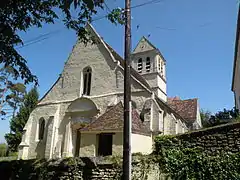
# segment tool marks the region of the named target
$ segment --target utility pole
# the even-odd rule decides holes
[[[131,5],[131,0],[125,0],[125,12],[124,10],[125,16],[125,43],[124,60],[125,58],[124,65],[124,127],[123,142],[124,140],[123,147],[123,180],[130,180],[131,178],[131,135],[131,120],[130,115],[131,111],[130,107],[131,99],[131,82],[130,75],[131,55]]]

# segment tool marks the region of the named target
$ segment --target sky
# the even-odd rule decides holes
[[[146,5],[132,9],[132,50],[142,36],[149,36],[149,40],[159,49],[167,61],[166,65],[167,81],[167,93],[169,97],[178,96],[182,99],[195,98],[199,99],[200,108],[210,111],[214,113],[225,108],[231,109],[234,105],[233,95],[231,88],[234,51],[238,5],[236,0],[163,0],[158,3]],[[38,77],[40,98],[51,87],[62,71],[64,65],[77,39],[75,32],[64,27],[65,26],[59,21],[53,25],[44,25],[41,29],[33,28],[26,32],[20,34],[25,43],[43,34],[50,33],[45,40],[30,44],[18,49],[19,53],[26,59],[31,70]],[[105,17],[92,23],[97,32],[121,55],[123,55],[124,47],[124,27],[111,24]],[[0,142],[4,142],[4,134],[9,132],[9,121],[5,120],[1,122],[0,131]],[[109,9],[120,7],[124,7],[124,0],[105,0]],[[151,0],[132,0],[132,6],[144,3]],[[107,8],[101,11],[94,17],[101,17],[107,13]]]

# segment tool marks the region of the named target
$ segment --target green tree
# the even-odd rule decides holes
[[[35,87],[29,91],[24,97],[24,99],[22,104],[20,107],[19,111],[16,116],[11,119],[10,124],[10,133],[5,134],[5,138],[7,142],[9,150],[13,152],[17,151],[19,145],[21,141],[23,132],[23,129],[28,119],[30,114],[36,106],[38,102],[39,95],[36,87]]]
[[[228,110],[224,108],[223,111],[219,111],[213,115],[212,114],[210,111],[206,111],[202,109],[201,109],[200,113],[203,127],[210,127],[222,124],[226,124],[227,123],[236,121],[240,121],[240,119],[239,112],[235,107],[229,110]]]
[[[17,46],[25,44],[21,38],[17,33],[21,31],[26,31],[32,27],[42,27],[43,24],[47,23],[53,24],[59,19],[59,15],[55,12],[60,12],[64,16],[62,20],[67,27],[75,30],[80,40],[84,42],[88,42],[89,40],[87,34],[87,32],[84,28],[87,22],[91,22],[93,15],[97,14],[97,10],[98,11],[104,8],[104,0],[35,0],[4,0],[0,2],[0,63],[6,67],[11,66],[14,70],[15,76],[23,79],[25,83],[33,82],[37,83],[37,78],[30,70],[27,65],[27,61],[20,55],[16,49]],[[111,22],[116,23],[123,23],[122,13],[122,9],[115,9],[106,16]]]
[[[0,157],[5,157],[6,155],[6,153],[7,149],[6,144],[2,143],[0,145]]]
[[[19,104],[23,101],[23,98],[26,92],[26,88],[24,84],[17,82],[17,80],[14,73],[14,69],[9,66],[8,67],[4,67],[0,68],[0,109],[1,119],[9,118],[14,117]]]
[[[201,108],[200,113],[202,124],[202,125],[205,129],[205,127],[210,127],[211,125],[209,121],[209,120],[211,117],[212,113],[211,112],[207,110],[202,109]]]

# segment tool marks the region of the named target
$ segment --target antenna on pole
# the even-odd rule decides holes
[[[123,145],[123,180],[130,180],[131,178],[131,127],[131,115],[130,117],[131,109],[131,81],[130,77],[131,53],[131,0],[125,0],[125,43],[124,60],[125,58],[124,65],[124,120]]]

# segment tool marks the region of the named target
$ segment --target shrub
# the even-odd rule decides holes
[[[5,157],[6,155],[7,148],[6,144],[2,143],[1,145],[0,143],[0,157]]]
[[[170,175],[169,176],[174,180],[176,179],[179,180],[199,180],[197,179],[206,180],[225,180],[229,179],[234,180],[240,180],[240,153],[235,153],[223,152],[219,154],[214,155],[210,155],[206,153],[201,149],[195,148],[188,148],[182,144],[179,144],[179,141],[173,136],[162,136],[155,139],[155,150],[154,154],[158,156],[158,161],[162,171]]]

